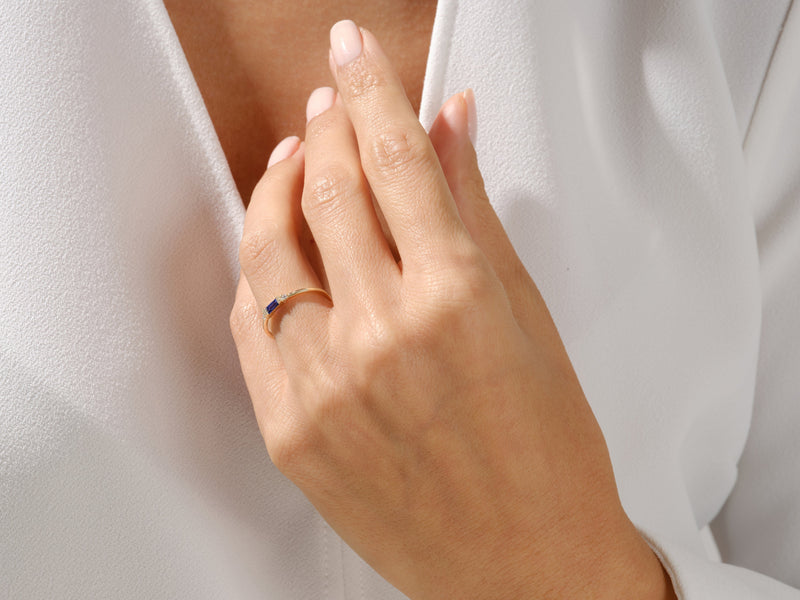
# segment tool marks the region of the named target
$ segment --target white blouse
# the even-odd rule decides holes
[[[666,2],[598,0],[439,0],[429,55],[420,118],[427,127],[448,95],[471,85],[478,102],[478,154],[491,198],[549,307],[609,445],[623,505],[668,569],[682,600],[800,599],[800,55],[800,6],[791,0]],[[0,594],[3,598],[402,599],[330,530],[296,488],[271,465],[258,431],[228,328],[244,211],[221,147],[161,0],[6,0],[0,15]]]

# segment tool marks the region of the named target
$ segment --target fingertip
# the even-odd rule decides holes
[[[461,147],[468,137],[468,109],[466,100],[460,92],[452,96],[443,104],[429,132],[430,139],[442,163],[448,162],[454,151]]]
[[[467,117],[467,126],[468,136],[473,146],[476,146],[477,134],[477,113],[475,96],[473,88],[467,88],[462,94],[466,105]]]
[[[277,144],[269,158],[267,167],[268,169],[274,165],[288,158],[297,152],[301,144],[300,138],[297,136],[289,136]]]
[[[467,133],[467,104],[462,92],[451,97],[443,106],[441,110],[442,117],[451,131],[460,135]]]
[[[308,99],[306,109],[306,119],[308,123],[315,117],[331,108],[334,104],[336,97],[336,92],[331,86],[324,86],[316,89],[311,93]]]
[[[332,27],[330,31],[330,47],[336,64],[341,67],[345,66],[360,56],[363,49],[363,30],[356,25],[352,20],[347,19],[336,22]]]

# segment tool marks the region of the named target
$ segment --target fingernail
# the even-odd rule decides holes
[[[344,66],[356,58],[361,54],[363,45],[361,33],[355,23],[350,20],[342,20],[333,25],[330,31],[330,42],[335,62],[340,66]]]
[[[335,98],[335,91],[330,87],[321,87],[314,90],[310,95],[307,104],[306,110],[307,122],[333,106]]]
[[[475,138],[476,128],[474,94],[470,88],[460,94],[453,95],[445,104],[441,110],[442,117],[447,124],[450,130],[456,132],[460,135],[467,134],[473,146],[475,145]]]
[[[269,158],[267,168],[271,167],[275,164],[293,155],[298,149],[300,145],[300,139],[296,136],[289,136],[281,141],[274,149]]]
[[[463,131],[464,123],[458,107],[459,102],[457,96],[452,96],[445,104],[442,108],[441,111],[442,116],[451,131]]]
[[[477,115],[475,97],[474,92],[471,88],[467,88],[462,94],[465,100],[467,107],[467,124],[468,134],[472,144],[475,146],[477,137]]]

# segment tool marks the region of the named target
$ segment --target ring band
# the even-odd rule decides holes
[[[293,297],[307,293],[318,293],[324,295],[328,300],[332,302],[332,298],[326,290],[319,288],[300,288],[289,293],[275,297],[264,309],[262,317],[262,323],[264,331],[270,336],[274,335],[270,328],[270,320],[275,314],[278,308],[284,303]]]

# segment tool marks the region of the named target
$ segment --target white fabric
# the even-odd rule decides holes
[[[447,95],[472,85],[479,105],[478,152],[490,195],[550,308],[606,437],[625,508],[664,562],[683,600],[800,599],[800,440],[800,312],[800,113],[800,10],[785,0],[759,2],[755,14],[748,2],[496,1],[439,0],[419,119],[428,126]],[[0,596],[11,598],[259,598],[402,599],[335,536],[295,488],[270,465],[257,429],[226,323],[234,290],[243,209],[219,143],[161,1],[9,0],[0,12],[0,282]],[[710,523],[724,560],[742,566],[720,565],[705,553],[702,533]]]

